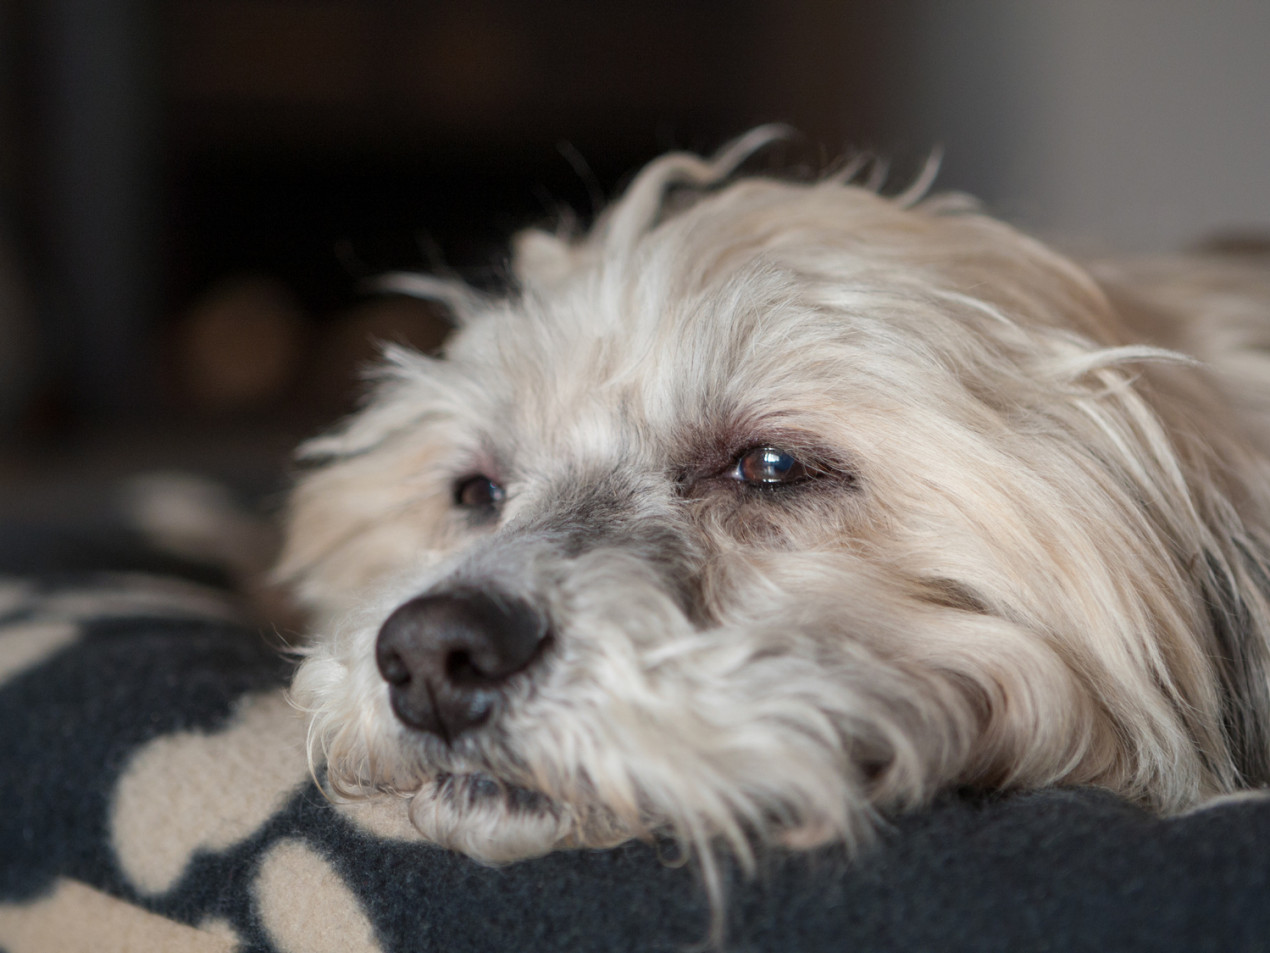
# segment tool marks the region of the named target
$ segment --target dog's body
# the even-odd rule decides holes
[[[650,165],[589,235],[574,239],[529,231],[517,241],[513,296],[494,300],[445,282],[419,278],[412,290],[449,301],[461,325],[441,360],[393,350],[367,408],[304,452],[319,463],[294,494],[282,570],[314,613],[316,635],[294,684],[332,788],[346,794],[398,792],[424,835],[492,862],[666,832],[701,850],[724,842],[745,856],[755,839],[801,846],[860,837],[878,812],[921,805],[942,788],[1097,784],[1167,812],[1270,779],[1270,274],[1215,259],[1081,267],[954,199],[890,199],[842,182],[725,181],[751,140],[711,161],[673,154]]]

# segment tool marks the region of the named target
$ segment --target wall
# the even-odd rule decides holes
[[[905,6],[912,43],[912,73],[899,77],[897,137],[906,143],[943,142],[947,155],[942,183],[974,191],[1007,217],[1084,245],[1144,249],[1173,248],[1213,232],[1232,228],[1270,230],[1270,3],[1234,0],[1069,0],[1035,3],[1006,0],[918,0]]]

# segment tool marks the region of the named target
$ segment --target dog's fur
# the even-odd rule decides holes
[[[398,792],[424,835],[490,862],[665,833],[704,853],[725,844],[745,858],[756,843],[857,842],[883,812],[920,806],[941,789],[1094,784],[1166,812],[1270,778],[1270,273],[1215,258],[1079,265],[953,197],[885,196],[835,177],[808,184],[733,176],[735,165],[767,134],[758,132],[710,160],[673,153],[650,164],[587,235],[527,231],[514,244],[514,293],[495,299],[439,278],[399,279],[399,288],[449,303],[460,327],[439,359],[391,348],[366,409],[302,450],[314,467],[294,492],[281,571],[314,614],[314,633],[293,692],[312,715],[311,747],[337,793]],[[415,731],[398,722],[376,663],[376,633],[397,607],[422,593],[485,590],[530,606],[548,626],[541,659],[501,684],[489,720],[456,738]],[[788,484],[755,485],[736,478],[736,461],[761,446],[799,458],[808,473]],[[456,485],[482,474],[506,489],[504,502],[477,512],[456,504]]]

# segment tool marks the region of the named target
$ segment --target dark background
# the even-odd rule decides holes
[[[801,134],[774,154],[780,164],[811,171],[859,150],[888,156],[899,189],[935,146],[946,150],[941,187],[969,189],[1006,217],[1088,246],[1171,247],[1216,230],[1256,231],[1270,224],[1270,133],[1263,102],[1270,87],[1270,5],[1176,0],[1089,0],[1028,4],[999,0],[613,2],[609,0],[414,2],[403,0],[0,0],[0,477],[31,482],[53,465],[105,459],[117,469],[154,463],[222,464],[234,452],[280,467],[292,442],[346,409],[374,337],[434,344],[443,332],[425,305],[368,298],[363,279],[392,267],[446,268],[481,284],[499,281],[502,244],[514,229],[572,209],[584,220],[646,160],[670,147],[708,151],[760,121],[787,122]]]

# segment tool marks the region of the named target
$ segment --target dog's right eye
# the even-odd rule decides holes
[[[500,504],[505,499],[505,492],[502,486],[483,475],[476,475],[459,480],[454,487],[454,501],[456,505],[471,509],[490,509]]]
[[[793,484],[806,480],[810,475],[810,470],[806,465],[787,451],[771,446],[758,446],[750,449],[738,457],[730,474],[733,479],[751,486],[768,487]]]

